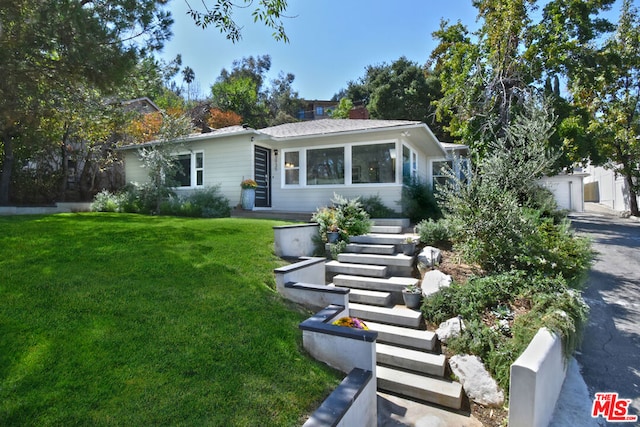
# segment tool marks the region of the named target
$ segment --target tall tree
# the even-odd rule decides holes
[[[440,139],[449,139],[439,122],[435,120],[435,109],[431,103],[441,97],[440,82],[436,76],[430,71],[409,60],[405,57],[401,57],[390,64],[383,64],[367,67],[364,76],[357,82],[350,82],[346,91],[346,97],[352,100],[354,104],[362,102],[367,106],[372,118],[385,119],[398,119],[422,121],[428,124]]]
[[[184,0],[188,6],[188,12],[194,20],[196,24],[204,28],[212,25],[217,28],[230,40],[234,42],[241,39],[241,34],[242,26],[237,24],[233,17],[234,10],[237,8],[246,8],[252,6],[254,0],[241,0],[240,2],[229,0],[202,0],[202,6],[204,10],[193,7],[188,0]],[[277,40],[289,41],[288,40],[282,19],[287,8],[287,0],[261,0],[258,4],[252,11],[254,22],[260,21],[273,30],[272,36]]]
[[[433,34],[441,42],[430,57],[441,79],[444,96],[437,104],[440,117],[452,117],[450,128],[451,134],[474,148],[478,154],[483,155],[490,141],[503,137],[519,104],[526,98],[526,91],[534,79],[524,62],[521,53],[530,22],[529,11],[535,0],[474,0],[473,4],[478,10],[478,18],[484,23],[475,35],[477,42],[472,41],[466,28],[460,23],[451,26],[446,22],[441,23],[441,28]]]
[[[610,161],[604,165],[624,177],[626,188],[629,193],[630,208],[632,215],[636,216],[640,214],[638,207],[638,194],[640,194],[640,55],[640,18],[637,8],[633,7],[630,0],[624,0],[616,32],[607,40],[599,51],[591,53],[595,67],[585,67],[577,71],[577,76],[574,80],[571,89],[577,102],[586,107],[592,115],[591,129],[598,135],[598,145],[601,153]]]
[[[139,53],[159,48],[170,35],[171,13],[161,10],[168,0],[144,0],[133,2],[126,0],[78,0],[58,1],[0,0],[0,20],[2,27],[0,34],[0,138],[2,144],[0,182],[0,205],[9,203],[10,186],[16,152],[28,142],[20,136],[28,130],[36,128],[41,119],[51,116],[56,110],[57,99],[64,94],[76,91],[79,86],[94,85],[99,88],[109,89],[123,80],[127,73],[135,64]]]

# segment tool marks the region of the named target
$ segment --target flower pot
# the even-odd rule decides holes
[[[338,241],[339,237],[339,232],[327,232],[327,239],[329,243],[335,243]]]
[[[243,209],[246,210],[253,210],[255,205],[255,189],[253,188],[244,188],[242,191],[241,204]]]
[[[416,243],[414,242],[412,243],[405,243],[401,244],[401,248],[404,255],[411,256],[413,256],[415,252],[416,248]]]
[[[421,304],[422,294],[420,293],[410,293],[403,290],[402,293],[404,302],[406,307],[411,309],[415,309],[419,308]]]

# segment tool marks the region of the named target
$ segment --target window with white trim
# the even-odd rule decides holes
[[[345,150],[342,146],[335,148],[308,149],[306,152],[306,185],[332,185],[345,183]]]
[[[285,185],[300,185],[300,153],[301,152],[297,151],[284,152],[284,155]]]
[[[402,149],[402,178],[405,183],[417,178],[418,174],[418,157],[416,152],[409,147],[403,144]]]
[[[352,184],[381,183],[394,183],[396,180],[396,174],[395,143],[386,143],[384,144],[356,145],[351,148],[352,158]]]
[[[173,180],[177,187],[189,187],[202,186],[204,182],[204,156],[203,152],[182,154],[175,156],[175,162],[177,166]]]

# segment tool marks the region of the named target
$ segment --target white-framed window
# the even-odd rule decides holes
[[[204,182],[204,152],[192,152],[190,153],[180,154],[175,156],[175,161],[177,164],[177,169],[173,178],[177,187],[192,187],[203,186]]]
[[[439,186],[444,186],[450,179],[452,173],[461,183],[466,183],[471,174],[470,166],[470,162],[468,158],[461,158],[457,157],[453,159],[433,161],[432,166],[433,187],[436,192]]]
[[[284,171],[285,177],[284,181],[285,185],[300,185],[300,151],[288,151],[284,153]]]
[[[359,145],[355,145],[351,147],[351,167],[352,171],[351,180],[352,184],[392,183],[396,183],[396,144],[392,142],[390,143]]]
[[[337,146],[328,146],[308,148],[298,148],[283,150],[282,169],[282,187],[324,186],[394,184],[398,182],[398,170],[397,146],[395,141],[385,141],[383,142],[372,142],[354,143]],[[414,159],[417,166],[417,155]]]
[[[402,176],[403,182],[410,182],[418,177],[418,156],[417,152],[406,145],[402,145]]]
[[[315,148],[306,150],[306,185],[333,185],[345,183],[345,147],[331,147],[329,148]]]

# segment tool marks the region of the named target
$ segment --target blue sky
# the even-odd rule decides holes
[[[187,7],[184,0],[172,0],[170,7],[175,20],[172,40],[166,44],[160,57],[169,60],[182,53],[183,65],[193,67],[201,95],[209,95],[210,89],[223,68],[230,69],[232,61],[244,57],[269,54],[273,60],[268,79],[275,78],[281,70],[295,75],[294,88],[304,99],[329,99],[349,82],[363,76],[367,65],[390,63],[402,56],[423,65],[436,44],[431,34],[438,29],[441,18],[454,22],[459,20],[470,29],[476,29],[476,10],[468,0],[289,0],[287,15],[292,17],[284,20],[286,31],[290,39],[289,43],[277,42],[271,37],[272,30],[259,23],[254,24],[248,10],[237,14],[236,21],[244,26],[242,40],[233,44],[214,28],[201,29],[186,15]],[[191,0],[193,7],[201,6],[200,0]]]

